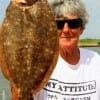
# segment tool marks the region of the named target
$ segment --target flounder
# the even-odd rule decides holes
[[[12,0],[7,8],[6,13],[6,15],[2,24],[1,30],[0,33],[0,64],[2,71],[7,79],[9,80],[11,84],[15,84],[13,85],[17,88],[18,94],[18,98],[17,96],[16,100],[32,100],[32,94],[34,94],[44,87],[44,86],[47,82],[49,80],[50,76],[54,69],[57,61],[58,55],[58,41],[57,30],[55,22],[55,19],[51,9],[50,8],[47,1],[45,0],[26,0],[25,3],[21,3],[14,2],[17,0]]]

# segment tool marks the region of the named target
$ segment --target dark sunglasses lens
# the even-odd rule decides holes
[[[63,29],[65,23],[68,23],[68,26],[73,29],[76,28],[81,27],[83,22],[82,23],[82,19],[78,18],[80,19],[76,19],[66,20],[56,20],[58,30],[59,29]]]
[[[67,22],[69,26],[69,27],[73,29],[73,28],[77,28],[82,26],[82,19],[79,18],[79,19],[68,20]]]
[[[65,23],[64,20],[56,20],[57,28],[59,29],[63,29]]]

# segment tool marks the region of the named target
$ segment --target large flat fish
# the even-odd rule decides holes
[[[58,55],[58,41],[57,30],[54,16],[46,0],[32,0],[27,0],[26,3],[22,3],[18,4],[13,0],[13,2],[11,1],[6,11],[6,15],[2,24],[1,30],[0,33],[0,64],[2,71],[7,79],[12,83],[10,84],[14,84],[18,91],[18,98],[15,100],[31,100],[32,98],[32,94],[34,94],[41,89],[42,89],[49,79],[51,74],[53,71],[55,67],[57,61]]]

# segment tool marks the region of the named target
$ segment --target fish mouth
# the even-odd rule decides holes
[[[23,1],[11,0],[18,6],[24,7],[31,6],[38,0],[23,0]]]

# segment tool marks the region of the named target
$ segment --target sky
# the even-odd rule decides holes
[[[84,3],[89,13],[90,17],[89,21],[85,29],[83,35],[82,33],[81,38],[93,38],[98,39],[99,38],[100,40],[100,0],[82,0]],[[5,16],[5,12],[8,5],[10,1],[11,0],[0,0],[0,25],[1,25]]]

